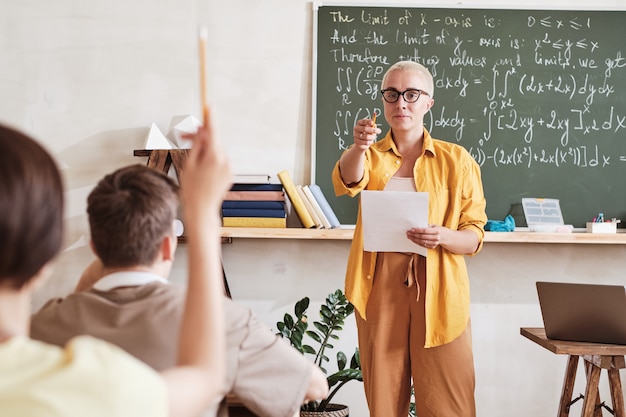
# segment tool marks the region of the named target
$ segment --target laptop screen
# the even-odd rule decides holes
[[[547,337],[552,339],[585,342],[605,343],[626,345],[626,290],[624,286],[616,285],[585,284],[558,282],[544,282],[540,281],[536,283],[539,301]]]

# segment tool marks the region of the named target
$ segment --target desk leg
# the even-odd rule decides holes
[[[171,165],[171,158],[168,150],[152,150],[149,157],[148,156],[147,166],[163,172],[167,174]]]
[[[599,399],[598,392],[599,379],[601,368],[590,363],[586,362],[587,374],[587,384],[585,392],[585,396],[583,404],[582,417],[593,417],[598,415],[598,411],[602,416],[602,410],[596,408]]]
[[[595,396],[595,403],[593,417],[603,417],[602,411],[601,400],[599,390],[598,383],[596,383]],[[593,372],[593,368],[599,368],[598,375],[598,382],[600,376],[602,367],[598,367],[597,364],[592,363],[586,360],[584,361],[587,383],[590,384],[591,373]]]
[[[614,414],[615,417],[626,417],[624,406],[624,401],[621,380],[620,381],[619,369],[611,367],[608,371],[612,402]]]
[[[169,154],[175,169],[176,175],[180,181],[180,174],[182,173],[184,162],[186,161],[188,154],[186,149],[180,149],[178,150],[170,150]]]
[[[568,417],[570,405],[572,398],[579,356],[575,355],[570,355],[568,361],[563,386],[560,404],[559,408],[558,417]]]

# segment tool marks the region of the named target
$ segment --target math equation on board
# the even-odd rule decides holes
[[[435,138],[457,143],[465,147],[480,165],[485,179],[486,194],[500,192],[497,184],[490,184],[491,176],[503,180],[529,175],[536,179],[546,176],[551,180],[571,179],[573,175],[586,176],[588,171],[626,170],[626,42],[626,12],[547,10],[479,9],[327,6],[319,8],[316,39],[316,177],[329,170],[342,152],[353,143],[352,131],[356,121],[373,113],[383,114],[383,105],[380,94],[382,78],[389,66],[400,60],[412,60],[424,64],[434,76],[434,105],[424,119],[425,126]],[[389,129],[383,116],[377,118],[384,133]],[[529,194],[538,195],[535,190],[528,190]]]

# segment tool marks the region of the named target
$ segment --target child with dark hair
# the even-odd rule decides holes
[[[63,237],[63,193],[61,177],[55,162],[46,150],[33,139],[11,128],[0,125],[0,277],[0,416],[129,416],[195,416],[218,400],[225,372],[224,362],[225,340],[222,305],[220,220],[217,214],[224,194],[229,187],[231,179],[229,164],[214,140],[210,123],[189,137],[193,142],[182,181],[182,191],[185,201],[185,217],[189,232],[189,267],[188,290],[182,318],[176,363],[159,373],[114,345],[86,336],[73,337],[63,348],[31,340],[29,336],[30,302],[32,293],[50,274],[51,264],[61,248]]]

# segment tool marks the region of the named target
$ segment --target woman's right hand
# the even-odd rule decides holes
[[[382,132],[375,123],[376,116],[372,119],[364,118],[357,121],[353,129],[354,137],[354,146],[352,146],[346,151],[342,155],[339,162],[340,173],[343,183],[349,186],[358,182],[363,178],[364,172],[364,165],[366,150],[377,140],[377,135]]]
[[[365,118],[358,120],[354,127],[353,131],[354,135],[354,142],[355,146],[364,151],[368,149],[376,140],[378,135],[382,132],[380,128],[379,129],[375,123],[375,118],[373,119]]]

